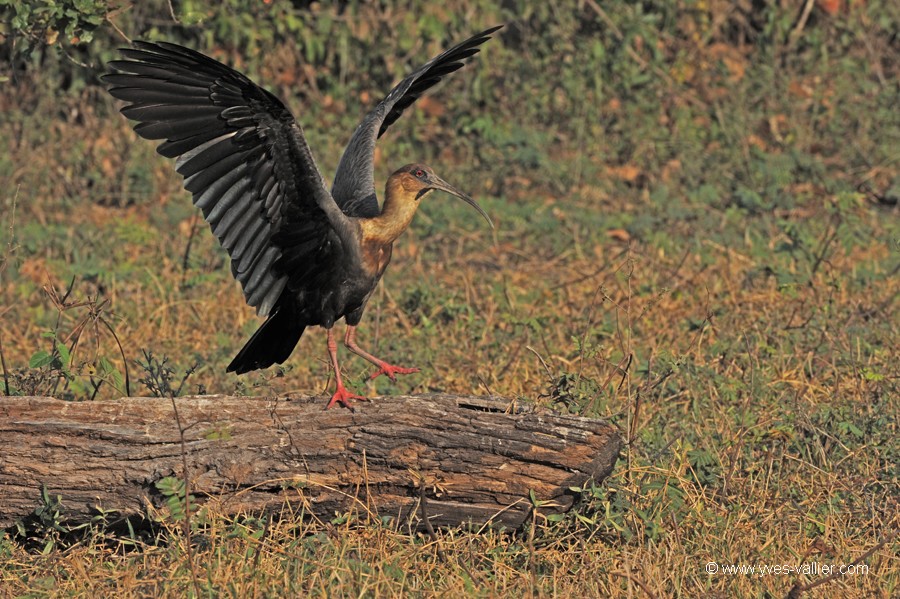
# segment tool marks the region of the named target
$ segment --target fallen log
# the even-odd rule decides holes
[[[0,527],[7,528],[39,507],[44,485],[50,496],[60,495],[64,515],[70,524],[85,522],[102,510],[137,517],[165,504],[165,497],[155,484],[165,477],[185,478],[185,461],[190,493],[228,514],[278,512],[289,505],[293,511],[324,519],[351,512],[393,518],[397,524],[421,526],[423,512],[434,526],[495,523],[518,528],[532,511],[531,495],[546,503],[543,511],[567,511],[576,497],[568,488],[604,479],[612,471],[622,443],[614,427],[603,421],[569,416],[504,399],[442,395],[384,397],[359,405],[355,412],[344,409],[323,410],[321,397],[257,398],[218,396],[185,397],[174,400],[157,398],[125,398],[114,401],[68,402],[46,397],[0,397]]]

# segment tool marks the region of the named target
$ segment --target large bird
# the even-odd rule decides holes
[[[425,164],[411,164],[398,169],[387,180],[383,204],[379,208],[374,185],[374,143],[416,99],[445,76],[460,68],[499,27],[490,28],[441,53],[400,82],[360,123],[343,153],[330,194],[299,125],[283,102],[239,72],[203,54],[172,43],[135,42],[134,47],[120,50],[127,60],[109,62],[114,72],[104,76],[112,96],[129,103],[120,112],[137,122],[136,133],[149,140],[166,140],[156,149],[161,155],[176,159],[176,169],[210,227],[231,258],[231,272],[240,283],[247,303],[266,319],[226,369],[239,374],[285,362],[308,326],[323,326],[327,331],[327,345],[337,387],[326,408],[338,403],[349,408],[351,399],[365,399],[349,392],[342,381],[333,326],[343,317],[347,323],[344,345],[379,368],[371,377],[412,373],[419,369],[398,367],[369,354],[355,343],[356,330],[368,301],[391,259],[392,245],[410,223],[423,196],[433,190],[447,191],[474,207],[490,223],[490,219],[472,198],[441,179]]]

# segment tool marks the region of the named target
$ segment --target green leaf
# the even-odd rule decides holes
[[[861,439],[864,435],[864,433],[861,429],[851,422],[852,423],[847,423],[849,431],[857,437]]]
[[[184,497],[185,491],[185,486],[183,481],[176,477],[164,477],[155,483],[156,488],[166,497]]]
[[[865,380],[869,381],[876,382],[884,380],[884,375],[876,372],[867,367],[862,369],[862,375]]]
[[[97,363],[99,376],[109,381],[117,390],[122,391],[124,390],[124,380],[122,375],[106,357],[100,357]]]
[[[56,345],[56,349],[61,361],[61,364],[64,369],[68,368],[70,364],[70,354],[69,350],[65,344],[57,341]]]
[[[592,526],[596,525],[596,521],[594,518],[590,518],[581,514],[576,513],[576,518],[583,523],[587,525]]]
[[[561,513],[553,513],[555,514],[550,514],[546,517],[548,521],[554,523],[562,521],[565,517],[565,514]]]
[[[217,427],[209,429],[200,434],[207,440],[228,440],[232,439],[230,427],[227,426],[223,427]]]
[[[53,360],[53,356],[45,350],[39,350],[32,355],[29,361],[29,368],[41,368],[50,364]]]

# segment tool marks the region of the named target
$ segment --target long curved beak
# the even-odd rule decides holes
[[[468,195],[462,192],[436,175],[432,175],[428,180],[429,188],[447,192],[461,199],[478,211],[481,215],[488,223],[492,229],[496,228],[487,213],[477,204],[475,200]]]

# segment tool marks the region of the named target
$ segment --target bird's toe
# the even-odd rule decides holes
[[[342,385],[340,385],[329,401],[325,408],[326,410],[332,408],[335,404],[339,404],[352,412],[355,411],[349,400],[370,401],[365,397],[351,393]]]
[[[379,375],[386,375],[391,381],[396,381],[396,374],[410,374],[420,372],[420,369],[415,367],[409,368],[396,366],[386,363],[381,366],[379,370],[372,374],[369,378],[372,380],[376,379]]]

